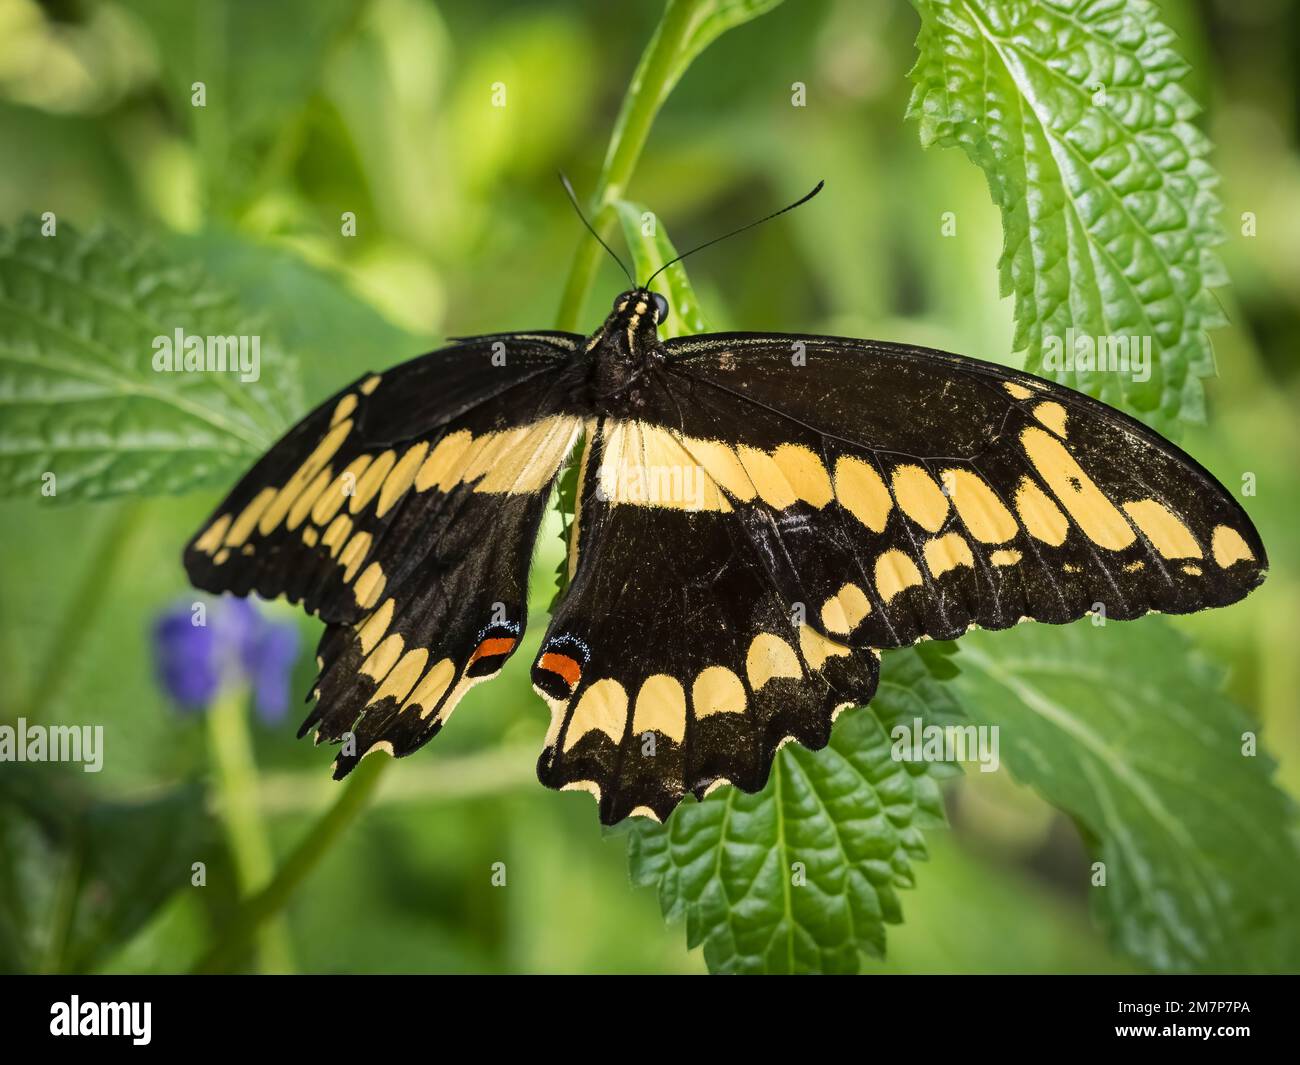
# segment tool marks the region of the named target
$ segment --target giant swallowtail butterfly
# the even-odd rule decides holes
[[[1225,606],[1262,582],[1267,558],[1256,529],[1229,492],[1192,458],[1139,422],[1080,393],[1031,375],[940,351],[861,339],[754,333],[711,334],[660,341],[668,303],[646,287],[633,287],[591,337],[548,331],[477,336],[353,382],[302,420],[252,468],[186,548],[185,568],[202,590],[287,598],[324,620],[314,707],[298,733],[345,744],[334,765],[341,779],[370,751],[406,756],[434,737],[471,686],[495,676],[524,639],[528,569],[542,517],[559,472],[580,439],[578,495],[568,548],[569,587],[554,613],[531,671],[552,716],[537,772],[547,787],[592,791],[605,824],[636,814],[665,819],[681,798],[728,782],[750,792],[763,787],[777,748],[791,738],[814,750],[826,745],[837,712],[873,698],[881,650],[1034,620],[1065,624],[1102,606],[1110,620]]]

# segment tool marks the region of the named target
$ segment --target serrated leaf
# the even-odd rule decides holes
[[[56,499],[102,499],[127,493],[169,493],[227,479],[272,443],[301,409],[296,366],[263,329],[197,267],[178,262],[145,243],[104,228],[83,235],[61,220],[56,236],[42,237],[38,221],[29,218],[13,229],[0,230],[0,400],[5,412],[0,428],[0,494],[40,499],[47,472],[55,474]],[[178,328],[188,337],[259,337],[259,378],[249,382],[233,371],[155,371],[155,338],[174,338]]]
[[[1215,372],[1207,330],[1224,323],[1210,286],[1226,283],[1214,247],[1221,239],[1207,140],[1190,122],[1199,109],[1179,83],[1186,68],[1172,48],[1173,35],[1148,0],[913,0],[922,20],[909,114],[919,120],[922,143],[961,147],[984,172],[1003,220],[1005,241],[999,265],[1003,295],[1015,295],[1016,349],[1027,351],[1027,369],[1064,382],[1136,415],[1170,435],[1183,423],[1204,421],[1203,378]],[[1092,345],[1118,363],[1124,338],[1129,358],[1150,337],[1149,379],[1129,360],[1124,371],[1067,367],[1062,357]]]
[[[1155,617],[1130,625],[1021,626],[999,634],[970,632],[962,641],[961,674],[954,683],[972,720],[999,726],[1001,757],[1014,776],[1079,821],[1105,871],[1105,886],[1092,886],[1094,912],[1116,946],[1151,969],[1174,972],[1258,970],[1295,971],[1300,965],[1300,915],[1294,906],[1300,878],[1294,811],[1289,798],[1269,781],[1274,766],[1265,755],[1247,756],[1242,745],[1257,726],[1222,693],[1222,675],[1170,625]]]
[[[634,276],[643,284],[677,256],[677,251],[654,213],[641,204],[621,199],[614,204],[627,244],[632,251]],[[709,326],[681,262],[668,266],[651,282],[650,288],[667,298],[670,310],[668,318],[659,327],[659,335],[664,339],[709,332]]]
[[[752,796],[728,785],[700,803],[684,802],[665,825],[634,823],[628,843],[633,880],[644,885],[656,884],[666,919],[685,919],[689,947],[701,946],[712,972],[857,972],[862,954],[884,956],[886,924],[902,920],[898,888],[913,886],[912,861],[926,857],[921,828],[944,822],[938,778],[955,767],[894,760],[890,735],[896,725],[957,723],[963,715],[947,686],[939,684],[919,652],[908,649],[886,655],[879,692],[869,707],[848,711],[838,719],[829,747],[817,753],[791,743],[778,753],[767,787]]]

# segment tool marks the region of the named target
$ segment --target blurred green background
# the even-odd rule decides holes
[[[344,0],[176,3],[171,0],[0,0],[0,225],[46,210],[83,229],[105,221],[199,263],[265,318],[300,361],[310,404],[362,373],[399,362],[452,335],[551,326],[580,229],[554,175],[562,167],[582,193],[592,188],[624,88],[661,11],[660,3]],[[827,179],[815,204],[692,259],[691,275],[714,327],[834,333],[916,342],[1013,364],[1011,302],[998,298],[995,266],[1002,232],[983,177],[958,151],[922,151],[904,118],[918,17],[905,0],[802,0],[726,34],[691,67],[660,115],[628,196],[653,206],[682,247],[752,219]],[[665,928],[653,892],[630,887],[622,835],[601,833],[588,796],[545,792],[532,774],[548,715],[527,682],[528,646],[495,683],[475,689],[435,743],[389,770],[378,798],[292,900],[285,914],[293,962],[300,971],[703,971],[680,928]],[[1232,324],[1212,336],[1221,377],[1209,383],[1210,424],[1183,444],[1228,486],[1255,472],[1259,495],[1245,502],[1268,545],[1273,568],[1263,589],[1235,608],[1176,620],[1230,671],[1231,695],[1258,716],[1282,786],[1300,795],[1300,691],[1296,408],[1300,327],[1300,11],[1284,0],[1161,1],[1160,10],[1178,32],[1223,181],[1224,257],[1234,284],[1218,293]],[[131,504],[0,505],[0,718],[18,717],[48,661],[59,676],[45,721],[106,724],[105,771],[76,781],[102,800],[145,802],[208,779],[203,721],[176,713],[153,680],[148,630],[160,609],[190,598],[179,549],[218,499],[215,491]],[[1086,914],[1086,854],[1072,825],[1002,773],[968,775],[950,788],[951,832],[936,833],[884,962],[866,962],[866,971],[1122,971]],[[178,891],[130,936],[109,933],[94,965],[109,972],[188,969],[232,898],[221,847],[180,836],[177,861],[209,861],[209,889]],[[297,708],[290,723],[254,727],[261,798],[278,852],[287,851],[334,794],[326,753],[293,739]],[[10,868],[0,880],[0,909],[57,969],[57,889],[32,887]],[[107,597],[75,655],[56,652],[65,608],[92,587]],[[534,565],[531,641],[539,637],[560,543],[551,528]],[[113,524],[130,531],[110,584],[95,583],[92,547]],[[310,686],[317,624],[276,606],[303,629],[305,648],[294,679],[295,699]],[[594,328],[623,279],[606,263],[585,319]],[[959,237],[940,236],[942,212],[958,213]],[[190,107],[190,85],[206,82],[207,108]],[[340,236],[342,212],[356,212],[357,237]],[[791,107],[791,83],[807,84],[807,107]],[[492,886],[492,863],[506,862],[508,886]],[[1256,236],[1240,235],[1245,211],[1258,217]],[[507,107],[490,106],[496,82],[506,85]]]

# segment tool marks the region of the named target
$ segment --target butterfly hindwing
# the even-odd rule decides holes
[[[479,338],[357,382],[309,415],[251,470],[188,548],[184,559],[192,580],[203,589],[299,600],[328,623],[318,653],[317,704],[303,726],[330,741],[353,737],[338,758],[338,776],[377,745],[395,754],[409,753],[433,735],[471,684],[498,672],[524,632],[527,571],[539,523],[556,474],[579,432],[580,420],[565,413],[561,372],[567,338]]]

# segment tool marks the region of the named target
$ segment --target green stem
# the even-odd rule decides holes
[[[112,516],[76,589],[67,602],[63,614],[47,647],[42,663],[36,672],[30,694],[15,717],[23,717],[33,723],[43,710],[51,704],[74,672],[69,664],[82,661],[81,647],[87,636],[94,630],[112,585],[112,577],[143,515],[143,500],[134,500],[121,505]]]
[[[690,0],[669,0],[662,18],[638,65],[618,116],[592,202],[594,209],[593,226],[606,240],[612,234],[616,217],[614,202],[622,198],[636,166],[658,111],[682,72],[685,47],[696,27],[698,4]],[[594,279],[603,251],[594,238],[584,234],[567,278],[557,318],[557,329],[573,331],[579,325],[585,299]]]
[[[228,972],[237,962],[249,941],[263,922],[280,911],[298,886],[317,865],[343,831],[356,817],[364,807],[392,759],[378,756],[364,759],[352,773],[347,785],[334,804],[316,823],[269,883],[260,892],[245,900],[232,925],[225,931],[223,936],[196,965],[194,971],[200,973]]]
[[[274,869],[273,854],[258,802],[258,776],[249,729],[248,688],[231,686],[231,690],[222,691],[208,709],[209,747],[215,766],[219,809],[235,863],[240,889],[246,895],[261,888],[271,880]],[[292,972],[294,967],[287,929],[282,921],[276,921],[265,929],[259,938],[259,958],[263,972]]]
[[[63,972],[67,946],[75,920],[80,889],[85,842],[79,836],[73,840],[64,857],[54,897],[53,907],[49,924],[49,936],[46,952],[39,971],[47,974]]]

